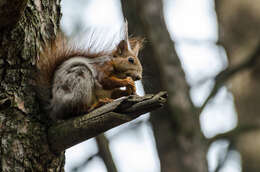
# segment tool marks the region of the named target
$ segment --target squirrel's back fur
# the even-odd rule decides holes
[[[54,74],[55,70],[64,62],[69,59],[75,57],[79,57],[94,58],[102,56],[111,55],[116,50],[102,50],[98,52],[94,52],[94,53],[91,51],[92,45],[86,48],[82,48],[78,45],[77,45],[67,38],[64,34],[60,33],[58,33],[55,39],[51,41],[47,44],[43,46],[43,50],[40,53],[40,55],[37,60],[37,67],[38,71],[37,80],[38,85],[39,85],[50,88],[51,87]],[[139,42],[140,48],[142,48],[142,44],[144,40],[142,38],[134,37],[133,38],[129,38],[129,42],[131,46],[135,45]]]

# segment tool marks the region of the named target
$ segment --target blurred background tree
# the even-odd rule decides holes
[[[259,85],[260,87],[259,76],[259,62],[256,58],[258,58],[260,51],[259,42],[260,44],[260,5],[258,0],[244,1],[231,0],[231,1],[218,0],[216,3],[216,8],[219,24],[220,42],[226,49],[230,65],[230,66],[234,66],[238,64],[245,63],[248,59],[252,58],[256,59],[250,64],[248,69],[241,72],[232,79],[229,84],[234,97],[238,118],[238,125],[235,131],[239,131],[227,137],[234,145],[234,147],[241,153],[243,171],[252,172],[256,172],[260,170],[260,150],[259,146],[260,140],[260,132],[259,128],[260,120],[259,114],[260,110],[259,104],[260,98]]]
[[[251,1],[234,0],[226,1],[201,0],[194,2],[190,0],[149,0],[113,1],[105,2],[88,0],[90,7],[86,8],[86,16],[93,14],[94,16],[84,18],[86,25],[111,26],[120,25],[124,17],[128,20],[130,33],[136,36],[145,37],[146,43],[141,55],[141,60],[145,70],[144,73],[143,86],[146,93],[152,93],[164,89],[168,90],[169,98],[167,107],[152,113],[151,118],[140,119],[133,123],[111,131],[106,134],[110,143],[110,147],[117,171],[160,171],[164,172],[181,171],[219,171],[224,172],[259,171],[259,149],[257,145],[260,140],[258,128],[259,122],[257,115],[259,98],[258,89],[258,70],[257,59],[260,53],[258,32],[259,28],[260,7],[257,0]],[[148,147],[156,152],[149,156],[159,156],[159,162],[152,158],[148,158],[146,153],[138,154],[139,149],[129,149],[144,158],[141,162],[146,169],[132,167],[131,160],[127,155],[130,151],[120,152],[116,151],[129,140],[124,138],[132,137],[133,142],[139,142],[132,136],[133,132],[137,135],[143,134],[141,129],[144,125],[153,131],[147,139],[155,140],[156,147]],[[125,169],[127,165],[122,165],[124,160],[126,160],[133,169]],[[147,161],[153,164],[151,168],[145,165]],[[110,12],[110,20],[105,17]],[[91,166],[89,162],[86,166]]]
[[[217,20],[216,11],[219,19],[219,12],[215,10],[214,1],[201,0],[195,3],[190,0],[180,1],[143,0],[121,1],[121,7],[119,1],[90,1],[85,7],[86,13],[82,20],[86,24],[77,24],[86,27],[98,25],[98,27],[110,26],[112,28],[121,24],[124,17],[128,20],[130,34],[146,38],[146,44],[141,54],[141,60],[145,70],[143,82],[145,93],[152,93],[165,88],[169,94],[169,99],[167,107],[152,113],[151,117],[148,122],[147,117],[129,125],[110,131],[107,135],[112,154],[107,153],[116,160],[111,165],[117,166],[116,171],[206,171],[240,171],[240,157],[233,143],[226,135],[233,135],[237,129],[233,130],[236,124],[236,118],[232,96],[224,84],[235,74],[250,66],[232,63],[228,65],[225,50],[226,46],[222,38],[218,41]],[[156,147],[149,147],[158,152],[149,156],[158,156],[160,163],[152,158],[148,158],[146,153],[139,153],[135,148],[117,152],[124,143],[128,141],[131,136],[129,132],[140,135],[142,126],[151,127],[153,134],[147,138],[155,141]],[[135,169],[131,164],[132,159],[127,154],[132,151],[136,151],[136,157],[145,168],[140,167]],[[87,159],[85,169],[93,169],[86,166],[91,166],[92,157],[99,157],[98,149],[102,149],[99,144],[95,154]],[[69,22],[64,11],[63,25]],[[124,161],[128,161],[128,165],[134,169],[126,169],[127,165],[122,165]],[[151,166],[144,166],[147,161],[154,164]],[[68,32],[76,33],[74,28]],[[223,31],[220,24],[220,36]],[[222,137],[228,141],[219,141]],[[109,21],[108,13],[112,16]],[[127,138],[120,141],[120,137]],[[70,4],[69,0],[63,2]],[[250,55],[243,54],[245,58]],[[63,5],[67,8],[71,5]],[[71,148],[68,152],[74,152]],[[106,166],[110,166],[104,161]],[[125,154],[123,156],[117,154]],[[143,159],[139,159],[140,155]]]

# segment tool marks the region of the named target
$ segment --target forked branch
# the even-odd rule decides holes
[[[158,94],[152,95],[146,95],[142,97],[135,95],[133,96],[123,97],[101,107],[89,113],[63,122],[54,126],[50,127],[48,133],[50,145],[52,150],[58,153],[66,149],[87,139],[97,136],[97,135],[110,129],[117,126],[132,120],[147,112],[148,112],[163,106],[166,102],[167,94],[166,92],[159,92]]]
[[[235,66],[231,66],[229,67],[225,70],[219,73],[215,78],[215,84],[210,94],[207,98],[203,104],[200,108],[198,112],[198,114],[200,114],[206,106],[211,99],[215,97],[221,87],[231,78],[236,74],[244,70],[254,66],[256,65],[260,55],[260,43],[259,43],[254,51],[247,57],[245,61]]]

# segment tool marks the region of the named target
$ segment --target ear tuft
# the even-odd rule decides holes
[[[124,35],[123,40],[121,40],[117,46],[115,52],[114,50],[114,55],[118,55],[121,56],[125,54],[127,54],[127,52],[131,52],[132,53],[136,56],[138,56],[138,53],[140,49],[141,49],[143,45],[144,39],[142,38],[137,37],[131,38],[128,37],[128,23],[126,19],[125,18],[124,27]]]
[[[124,27],[124,40],[127,41],[128,41],[128,23],[126,19],[125,18]]]
[[[124,52],[128,51],[128,46],[126,41],[125,40],[121,40],[116,49],[115,55],[116,54],[120,55],[120,56],[124,54]]]
[[[136,55],[134,56],[138,56],[139,51],[143,46],[144,38],[140,38],[136,37],[137,38],[130,38],[129,43],[130,41],[130,45],[134,54]]]

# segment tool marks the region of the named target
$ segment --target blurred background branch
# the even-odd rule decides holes
[[[114,162],[113,159],[109,146],[109,141],[104,134],[100,134],[100,135],[96,137],[96,141],[98,146],[99,152],[100,157],[101,157],[104,162],[108,172],[118,172],[118,171]]]
[[[228,80],[235,75],[240,72],[251,67],[252,68],[257,65],[257,61],[260,55],[260,44],[258,44],[254,51],[248,56],[250,57],[246,57],[244,61],[237,65],[231,66],[230,66],[226,69],[218,74],[215,78],[215,83],[213,88],[211,92],[203,104],[199,109],[199,114],[201,113],[207,104],[218,92],[221,87],[225,85]]]

